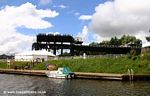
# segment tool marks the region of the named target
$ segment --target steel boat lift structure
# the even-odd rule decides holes
[[[137,46],[119,47],[121,46],[103,46],[105,45],[96,46],[82,45],[83,41],[79,38],[73,38],[73,36],[69,35],[62,35],[56,34],[58,35],[50,34],[38,34],[36,40],[37,41],[32,44],[32,50],[40,50],[44,49],[49,50],[47,51],[53,50],[53,54],[57,55],[56,54],[57,50],[61,50],[61,55],[63,54],[63,50],[65,49],[70,50],[70,55],[77,55],[78,52],[85,52],[83,53],[90,52],[105,52],[107,54],[125,54],[129,53],[133,48],[135,50],[137,54],[140,54],[141,52],[141,47]]]

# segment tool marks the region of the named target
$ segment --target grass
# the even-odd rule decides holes
[[[23,62],[19,61],[21,62],[18,61],[16,62],[15,62],[14,66],[20,67],[24,67],[29,65],[31,62]]]
[[[6,69],[7,68],[7,64],[6,61],[2,60],[0,60],[0,69]]]
[[[32,68],[34,69],[32,70],[45,70],[46,68],[45,63],[47,62],[43,62],[39,64],[38,64]]]
[[[134,73],[143,74],[143,73],[148,74],[150,74],[150,59],[148,58],[147,57],[150,57],[150,55],[145,55],[146,57],[137,57],[137,59],[130,59],[127,57],[109,58],[111,57],[106,58],[102,57],[89,58],[85,59],[78,58],[74,59],[62,60],[52,60],[47,62],[43,62],[34,66],[32,69],[37,70],[44,70],[46,69],[45,65],[48,64],[54,64],[58,67],[65,67],[65,66],[69,67],[72,71],[79,72],[87,72],[110,73],[127,73],[128,68],[129,69],[133,69],[134,71]],[[15,62],[15,65],[18,66],[25,66],[29,63],[27,62]],[[2,61],[0,61],[0,68],[7,68],[6,62]]]
[[[150,62],[147,60],[139,59],[141,58],[134,60],[123,57],[119,57],[121,58],[97,58],[81,59],[64,60],[58,60],[48,61],[52,64],[56,64],[59,68],[60,67],[68,66],[72,70],[78,72],[90,72],[111,73],[127,73],[128,68],[129,69],[133,69],[135,73],[150,73]]]

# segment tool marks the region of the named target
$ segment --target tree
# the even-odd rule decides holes
[[[135,44],[136,45],[140,47],[142,47],[142,41],[140,39],[136,39]]]
[[[150,36],[146,37],[146,40],[149,41],[150,41]]]
[[[93,42],[88,45],[93,46],[104,45],[105,46],[109,45],[120,46],[126,46],[124,45],[131,46],[136,46],[141,47],[142,45],[142,41],[140,39],[136,39],[136,37],[134,36],[127,35],[123,35],[119,40],[116,36],[111,38],[110,40],[99,42],[101,43]]]
[[[110,45],[109,41],[103,41],[98,44],[100,45]]]
[[[150,41],[150,36],[146,37],[146,40],[149,41]],[[150,30],[149,31],[150,33]]]
[[[97,46],[99,44],[97,42],[93,42],[88,45],[90,46]]]
[[[119,39],[115,36],[114,38],[111,38],[110,42],[109,40],[110,45],[119,45]]]

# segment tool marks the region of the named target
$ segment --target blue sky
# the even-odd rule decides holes
[[[150,35],[148,31],[150,28],[150,0],[0,0],[0,54],[9,54],[27,50],[31,50],[32,43],[37,39],[35,38],[38,33],[46,33],[50,32],[52,33],[69,34],[75,37],[81,37],[85,44],[89,44],[91,42],[99,42],[110,39],[112,37],[117,36],[118,38],[124,35],[130,35],[135,36],[143,41],[143,45],[150,45],[145,39],[145,37]]]
[[[0,30],[3,31],[1,36],[0,45],[1,45],[0,50],[1,48],[0,54],[9,54],[27,50],[31,50],[32,43],[35,42],[35,38],[38,33],[49,33],[47,32],[55,33],[57,32],[61,34],[69,34],[75,37],[78,36],[83,37],[85,43],[90,43],[93,39],[92,33],[87,32],[88,28],[87,27],[90,21],[88,20],[80,20],[79,17],[83,15],[92,15],[95,11],[95,7],[99,5],[100,3],[104,3],[106,1],[104,0],[85,0],[87,1],[81,0],[77,0],[79,1],[73,0],[0,0],[0,11],[2,16],[0,17],[1,21],[2,22],[6,22],[6,24],[4,23],[0,24],[1,25],[5,27],[3,29],[1,26]],[[51,14],[55,14],[54,18],[50,16],[45,16],[43,19],[41,16],[39,20],[39,16],[37,21],[39,25],[39,26],[35,28],[34,26],[36,25],[36,21],[31,24],[29,23],[33,20],[27,18],[33,15],[29,13],[33,11],[30,10],[38,11],[36,10],[43,10],[43,12],[48,9],[50,10],[48,14],[53,11],[55,11],[55,12]],[[18,16],[18,15],[21,14],[20,18],[26,21],[18,21],[20,20]],[[47,24],[43,27],[45,22],[50,24]],[[29,15],[25,16],[23,16],[27,14]],[[83,31],[85,32],[83,34],[82,30]],[[36,7],[35,9],[32,7]],[[9,25],[10,23],[10,26],[6,26]],[[21,10],[22,12],[19,11]]]
[[[88,25],[88,21],[82,21],[78,19],[80,15],[86,14],[84,15],[90,15],[94,13],[95,9],[96,6],[101,3],[105,2],[107,0],[85,0],[87,1],[81,0],[77,0],[79,1],[73,0],[54,0],[51,2],[46,4],[42,4],[38,3],[41,1],[37,0],[1,0],[0,3],[0,7],[3,7],[7,5],[10,6],[19,6],[28,2],[32,3],[32,4],[37,6],[38,9],[49,9],[54,10],[58,12],[59,12],[59,16],[58,16],[55,18],[43,18],[46,20],[52,23],[53,25],[53,27],[51,28],[42,29],[32,30],[34,29],[20,28],[22,27],[17,28],[18,31],[24,33],[22,34],[31,35],[35,35],[36,33],[47,32],[60,32],[62,34],[70,34],[74,36],[77,35],[78,32],[81,32],[84,25]],[[57,6],[63,5],[67,7],[65,8],[61,8]],[[78,17],[77,15],[76,17],[75,13],[79,13]]]

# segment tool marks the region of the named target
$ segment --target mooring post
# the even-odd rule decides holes
[[[129,68],[128,70],[128,74],[130,82],[131,80],[131,72]]]
[[[131,79],[133,82],[134,77],[134,73],[132,68],[130,71],[131,71]]]
[[[128,69],[129,80],[132,81],[134,80],[134,74],[133,69]]]

